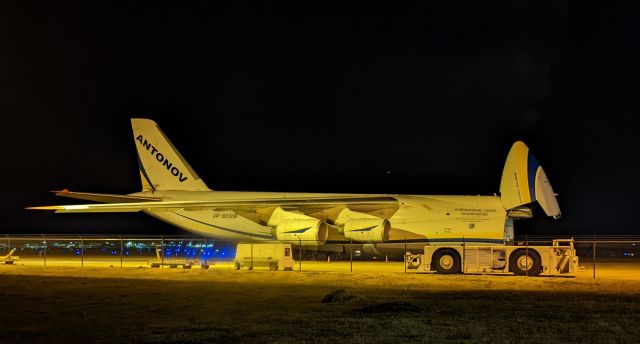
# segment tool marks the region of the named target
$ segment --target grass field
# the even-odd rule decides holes
[[[640,278],[627,278],[613,271],[607,278],[607,267],[600,267],[604,278],[590,279],[587,271],[577,278],[533,278],[509,276],[406,274],[399,272],[365,272],[370,271],[396,271],[397,266],[391,265],[378,269],[359,261],[357,273],[322,271],[323,263],[303,263],[303,268],[314,271],[270,272],[265,270],[237,271],[222,267],[206,270],[89,267],[39,266],[0,266],[0,331],[0,343],[46,342],[51,343],[87,342],[108,343],[196,343],[200,342],[249,343],[393,343],[411,342],[458,343],[537,343],[541,342],[598,343],[640,343]],[[340,288],[358,297],[344,303],[321,303],[324,296]],[[333,270],[348,271],[348,263],[332,263]]]

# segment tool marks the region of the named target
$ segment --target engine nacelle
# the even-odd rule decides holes
[[[324,245],[328,237],[328,226],[324,221],[299,213],[286,211],[280,208],[276,208],[268,221],[268,225],[274,227],[274,234],[278,241],[295,245],[312,246]]]
[[[389,240],[390,236],[391,226],[389,221],[372,215],[352,211],[348,209],[344,209],[339,215],[335,222],[340,226],[338,231],[348,239],[360,242],[384,242]]]
[[[296,245],[309,246],[325,245],[328,235],[328,228],[326,223],[317,219],[284,219],[276,226],[275,233],[276,237],[279,241]]]
[[[361,242],[384,242],[389,240],[389,235],[391,228],[391,226],[388,220],[377,218],[379,219],[349,219],[344,225],[343,234],[346,238]]]

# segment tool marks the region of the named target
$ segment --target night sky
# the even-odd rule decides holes
[[[545,170],[558,196],[564,218],[553,222],[539,210],[536,219],[516,222],[517,234],[640,234],[636,212],[640,193],[637,130],[640,40],[635,9],[620,7],[602,8],[576,2],[440,4],[377,6],[370,2],[348,5],[310,5],[299,2],[238,7],[202,2],[85,2],[51,2],[3,1],[0,5],[0,141],[2,161],[0,172],[0,233],[178,233],[182,232],[143,214],[93,214],[59,215],[23,210],[27,206],[72,203],[77,201],[51,196],[47,191],[65,188],[78,192],[131,193],[141,189],[129,117],[153,118],[210,187],[215,190],[488,195],[498,192],[504,160],[513,141],[525,141]]]

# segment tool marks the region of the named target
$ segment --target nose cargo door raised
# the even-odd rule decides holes
[[[561,212],[554,192],[545,172],[523,142],[517,141],[512,147],[509,153],[504,168],[500,188],[501,197],[503,204],[507,210],[515,208],[519,206],[537,201],[547,216],[555,218],[560,218]]]
[[[556,219],[560,218],[561,212],[557,201],[556,196],[548,179],[542,167],[538,167],[538,171],[536,172],[535,183],[535,197],[537,201],[548,216],[551,216]]]

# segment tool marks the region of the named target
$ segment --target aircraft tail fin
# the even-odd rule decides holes
[[[547,215],[556,218],[560,218],[561,214],[557,200],[546,174],[536,159],[530,152],[528,147],[522,141],[517,141],[512,147],[508,155],[504,168],[501,181],[500,190],[501,197],[503,204],[507,210],[515,208],[519,206],[537,201]]]
[[[173,145],[154,121],[148,119],[132,118],[131,121],[133,131],[133,135],[136,146],[142,183],[143,191],[170,190],[199,191],[211,191],[204,182],[196,173],[184,158]]]

